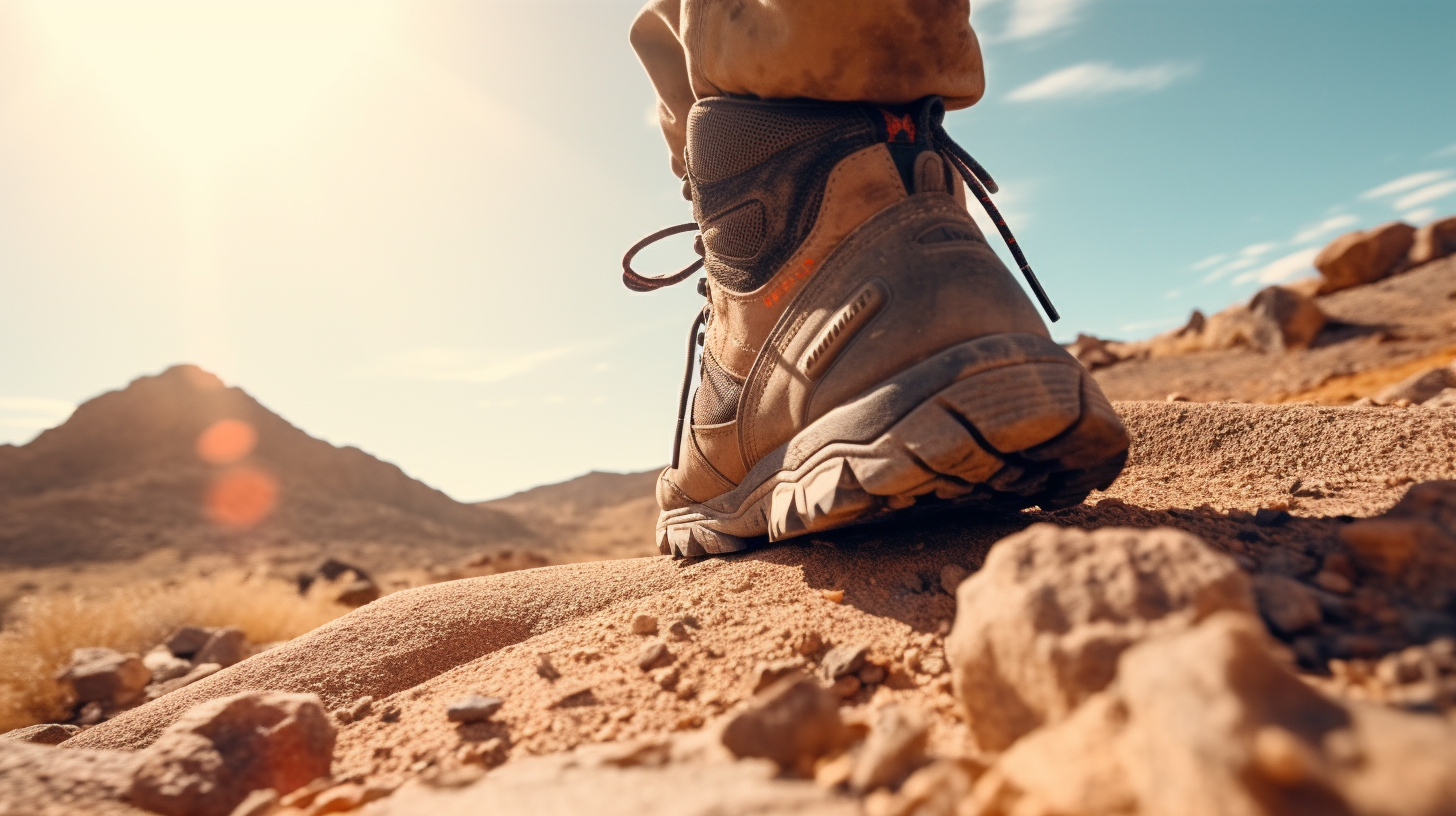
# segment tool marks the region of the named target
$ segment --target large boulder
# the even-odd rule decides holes
[[[1225,816],[1332,813],[1425,816],[1456,812],[1456,727],[1437,716],[1404,713],[1369,704],[1342,704],[1324,697],[1298,678],[1276,655],[1256,617],[1226,611],[1188,630],[1156,637],[1127,650],[1120,659],[1115,685],[1091,698],[1064,722],[1040,729],[1012,746],[977,784],[968,810],[979,814],[1048,813],[1089,815],[1178,813],[1190,816]]]
[[[1414,242],[1415,228],[1402,222],[1391,222],[1368,230],[1348,233],[1336,238],[1315,257],[1314,265],[1325,280],[1320,292],[1328,293],[1358,285],[1370,283],[1390,275],[1403,265]]]
[[[128,797],[141,807],[169,816],[227,816],[252,791],[270,788],[283,795],[329,773],[337,731],[316,695],[275,692],[246,692],[200,704],[183,715],[149,747],[132,783]]]
[[[1285,287],[1271,286],[1257,293],[1249,304],[1249,343],[1263,352],[1281,352],[1292,349],[1308,348],[1326,323],[1326,316],[1311,298]]]
[[[1212,550],[1195,536],[1173,529],[1140,530],[1116,528],[1086,531],[1040,523],[995,544],[980,571],[959,586],[956,622],[946,642],[957,696],[967,712],[970,728],[981,749],[1000,751],[1040,725],[1062,719],[1089,697],[1107,687],[1115,675],[1118,658],[1125,649],[1153,634],[1184,629],[1222,609],[1250,613],[1255,609],[1248,578],[1231,559]]]
[[[1408,254],[1408,264],[1415,267],[1456,253],[1456,215],[1426,224],[1417,230]]]
[[[87,647],[74,650],[71,662],[57,675],[57,679],[71,687],[78,703],[95,701],[120,706],[138,701],[151,678],[151,673],[139,656],[101,647]]]
[[[1402,499],[1383,515],[1358,521],[1342,528],[1340,536],[1351,549],[1356,565],[1371,577],[1398,585],[1409,604],[1429,610],[1449,610],[1456,606],[1456,480],[1434,480],[1413,485]]]
[[[1456,388],[1456,363],[1443,367],[1435,368],[1417,373],[1378,393],[1375,398],[1380,402],[1393,402],[1400,399],[1405,399],[1414,404],[1423,404],[1433,399],[1449,388]]]

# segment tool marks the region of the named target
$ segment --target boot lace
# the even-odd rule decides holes
[[[930,147],[954,168],[967,185],[1001,235],[1020,271],[1050,321],[1058,322],[1060,315],[1043,288],[991,195],[999,191],[999,186],[981,164],[947,134],[939,114],[931,118]],[[632,268],[631,262],[638,253],[649,245],[673,235],[699,230],[699,223],[692,221],[662,229],[640,240],[627,251],[623,259],[623,283],[628,289],[638,292],[649,292],[679,283],[703,267],[705,254],[700,234],[695,238],[694,249],[701,257],[677,272],[656,277],[641,275]],[[672,450],[671,467],[676,470],[680,463],[681,441],[686,420],[697,347],[704,343],[703,327],[711,317],[711,304],[705,304],[690,327],[684,376],[680,392],[677,420]],[[705,279],[699,279],[699,292],[706,297],[708,293]]]

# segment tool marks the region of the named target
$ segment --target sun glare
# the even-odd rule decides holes
[[[386,11],[384,0],[35,0],[28,7],[65,62],[83,69],[145,127],[190,159],[208,159],[247,144],[279,138],[301,122],[330,87],[343,77],[381,32]]]

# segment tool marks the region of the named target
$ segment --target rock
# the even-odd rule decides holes
[[[1375,401],[1391,403],[1404,398],[1414,404],[1424,404],[1433,399],[1447,389],[1456,388],[1456,364],[1420,372],[1402,381],[1379,392],[1375,397]]]
[[[271,788],[283,796],[329,773],[336,733],[321,702],[315,695],[274,692],[246,692],[200,704],[181,716],[144,753],[144,758],[131,786],[129,798],[139,806],[169,816],[226,816],[253,791]]]
[[[830,688],[830,692],[840,699],[846,699],[851,697],[858,693],[863,686],[862,681],[855,675],[846,675],[834,681]]]
[[[1252,299],[1249,306],[1250,328],[1248,339],[1252,346],[1266,353],[1276,353],[1288,350],[1308,348],[1326,323],[1326,317],[1312,299],[1280,286],[1271,286],[1260,291]]]
[[[975,782],[985,771],[985,765],[964,757],[951,759],[939,759],[914,772],[905,782],[884,812],[898,816],[957,816],[960,804],[969,797]]]
[[[639,613],[633,619],[631,625],[632,634],[647,635],[656,633],[658,628],[658,622],[656,617],[652,615],[644,613]]]
[[[1444,609],[1452,602],[1451,587],[1456,586],[1456,481],[1440,480],[1413,484],[1402,499],[1381,516],[1357,521],[1342,528],[1339,534],[1350,547],[1357,567],[1393,580],[1406,591],[1408,604],[1430,610]]]
[[[203,627],[193,626],[184,626],[173,633],[164,644],[173,655],[183,658],[190,658],[206,645],[212,634],[212,630]]]
[[[1321,608],[1313,590],[1298,581],[1280,575],[1258,575],[1253,578],[1252,585],[1259,609],[1265,619],[1279,633],[1291,636],[1320,623],[1322,616]]]
[[[0,739],[46,745],[57,745],[82,730],[79,726],[66,724],[39,724],[11,730],[0,735]]]
[[[1219,610],[1254,611],[1248,578],[1231,559],[1215,552],[1193,535],[1170,529],[1142,530],[1107,528],[1091,532],[1039,523],[994,545],[980,570],[959,586],[956,622],[945,644],[956,692],[967,714],[971,730],[982,750],[1002,750],[1041,724],[1065,718],[1077,705],[1112,682],[1119,655],[1128,647],[1153,634],[1183,629]]]
[[[811,678],[800,674],[784,678],[750,700],[745,708],[730,718],[722,733],[722,743],[737,757],[757,757],[771,759],[781,767],[808,775],[816,759],[835,753],[850,743],[851,735],[840,718],[837,699]]]
[[[351,720],[357,721],[368,715],[372,709],[374,698],[369,695],[365,695],[356,700],[349,710]]]
[[[1456,408],[1456,388],[1447,388],[1422,403],[1422,406],[1426,408]]]
[[[1409,266],[1418,266],[1456,253],[1456,215],[1426,224],[1416,230],[1407,258]]]
[[[503,705],[503,699],[472,694],[453,702],[447,709],[447,719],[452,722],[463,723],[474,723],[486,720],[493,716]]]
[[[868,647],[862,645],[848,644],[841,644],[831,649],[825,656],[822,662],[822,667],[826,678],[832,681],[837,680],[845,676],[858,672],[865,664]]]
[[[218,663],[203,663],[193,667],[186,675],[163,682],[149,685],[146,690],[146,696],[148,700],[153,700],[210,676],[224,668]]]
[[[790,645],[797,654],[808,655],[818,651],[823,645],[822,638],[817,632],[811,630],[798,632],[791,637]]]
[[[866,685],[873,685],[883,682],[886,676],[886,670],[881,666],[872,664],[868,664],[859,670],[857,675],[861,682]]]
[[[1324,247],[1314,260],[1314,265],[1325,280],[1320,293],[1328,293],[1358,285],[1370,283],[1390,275],[1402,264],[1413,244],[1416,230],[1409,225],[1399,222],[1392,222],[1364,231],[1356,231],[1340,236]]]
[[[801,671],[803,664],[802,660],[781,660],[770,662],[764,662],[757,664],[754,671],[755,679],[753,692],[757,694],[788,675]]]
[[[553,681],[561,677],[560,672],[554,667],[549,654],[541,653],[537,655],[538,660],[536,670],[538,675],[549,681]]]
[[[381,597],[381,590],[373,581],[363,578],[357,578],[342,584],[334,595],[334,601],[345,606],[358,607],[372,602]]]
[[[101,647],[86,647],[74,650],[71,661],[57,676],[58,680],[71,686],[78,702],[85,703],[94,701],[124,706],[139,699],[152,676],[139,656]]]
[[[862,794],[881,787],[895,787],[924,762],[930,727],[924,717],[917,712],[896,704],[890,704],[879,710],[864,745],[859,750],[849,780],[849,787],[857,793]]]
[[[185,659],[177,657],[166,647],[160,647],[142,656],[143,663],[151,673],[151,683],[160,683],[186,675],[192,668],[192,663]]]
[[[662,641],[655,641],[645,645],[637,654],[634,659],[636,665],[645,672],[668,665],[676,659],[674,655]]]
[[[254,790],[235,807],[229,816],[266,816],[276,808],[279,801],[279,797],[276,791],[271,789]]]
[[[1088,700],[1068,720],[1037,730],[1010,748],[977,784],[968,811],[980,813],[1040,812],[1085,814],[1176,813],[1187,815],[1305,813],[1416,814],[1434,816],[1456,806],[1456,784],[1450,757],[1456,756],[1456,728],[1441,718],[1401,713],[1380,706],[1338,703],[1320,695],[1274,657],[1258,620],[1247,614],[1224,611],[1185,631],[1155,637],[1127,650],[1120,659],[1116,683]]]
[[[1091,335],[1079,333],[1074,341],[1066,346],[1067,350],[1084,366],[1090,370],[1111,365],[1119,361],[1119,357],[1109,348],[1108,342]]]
[[[957,564],[951,563],[942,567],[939,574],[940,585],[945,592],[955,598],[957,588],[970,574],[969,570]]]
[[[214,631],[206,643],[193,657],[193,664],[216,663],[225,668],[241,661],[245,657],[246,637],[239,627],[225,627]]]
[[[316,796],[310,808],[310,816],[316,816],[320,814],[337,813],[355,810],[367,802],[367,789],[362,785],[355,783],[346,783],[332,787]]]

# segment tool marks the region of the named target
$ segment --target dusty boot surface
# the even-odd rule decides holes
[[[905,107],[711,98],[695,104],[688,121],[688,176],[707,274],[699,383],[672,465],[659,476],[657,540],[661,552],[687,556],[740,550],[765,537],[776,540],[880,518],[888,513],[958,504],[1011,508],[1070,506],[1115,480],[1126,459],[1128,438],[1121,422],[1087,371],[1051,338],[1035,306],[993,251],[966,209],[962,175],[986,202],[980,168],[944,134],[940,101],[933,97]],[[628,284],[640,289],[659,285],[628,271]]]

